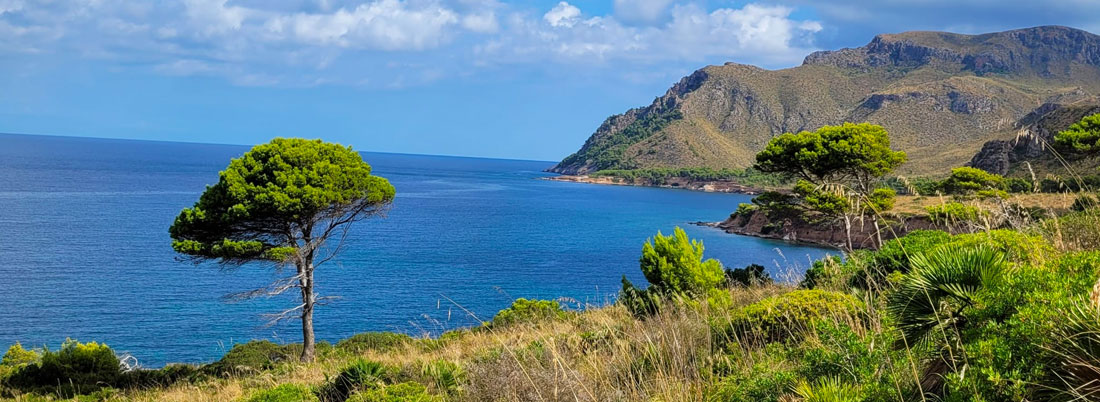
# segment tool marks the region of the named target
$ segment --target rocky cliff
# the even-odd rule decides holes
[[[1054,106],[1071,104],[1100,95],[1100,36],[1067,27],[1048,26],[979,35],[966,35],[937,32],[911,32],[876,36],[867,46],[813,53],[798,67],[773,71],[734,63],[705,67],[679,81],[650,105],[608,118],[578,151],[549,170],[562,174],[583,174],[599,170],[653,167],[687,167],[738,168],[750,166],[754,155],[775,135],[846,122],[869,122],[885,126],[891,133],[894,146],[908,152],[911,162],[902,167],[902,174],[939,173],[966,163],[990,140],[1014,141],[1026,119]]]

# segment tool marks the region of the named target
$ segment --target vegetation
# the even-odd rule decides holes
[[[627,181],[634,182],[641,180],[650,185],[664,185],[671,179],[684,179],[690,181],[708,182],[727,181],[747,186],[770,187],[783,185],[785,181],[781,176],[761,172],[753,168],[741,169],[714,169],[707,167],[695,167],[691,168],[654,168],[632,169],[616,169],[600,170],[589,175],[593,177],[610,177]]]
[[[953,168],[949,177],[940,184],[946,194],[971,194],[986,190],[996,190],[1001,188],[1004,178],[998,175],[992,174],[976,168],[968,167]]]
[[[644,244],[640,264],[641,269],[650,286],[644,290],[636,288],[624,275],[622,279],[623,288],[620,296],[625,304],[636,314],[648,314],[657,311],[662,299],[672,297],[676,298],[681,297],[689,298],[714,295],[716,290],[725,282],[726,276],[720,263],[713,259],[703,260],[704,247],[701,241],[691,240],[681,228],[676,227],[672,236],[665,236],[659,233]]]
[[[625,155],[627,148],[657,133],[674,121],[682,119],[681,111],[673,110],[660,110],[645,114],[633,121],[621,130],[609,132],[605,135],[591,137],[579,151],[565,158],[559,165],[563,166],[584,165],[590,166],[593,171],[616,169],[634,169],[640,167],[633,165]],[[626,118],[622,116],[616,116],[609,119],[606,124],[614,124],[614,120]]]
[[[515,300],[511,306],[497,313],[492,320],[492,325],[497,326],[503,326],[537,322],[559,318],[564,318],[566,313],[558,302],[546,300],[529,300],[522,298]]]
[[[242,298],[277,295],[293,289],[301,291],[301,304],[276,315],[272,319],[301,318],[303,334],[302,360],[309,361],[316,355],[312,312],[320,299],[315,291],[314,272],[317,266],[332,258],[341,249],[340,244],[325,244],[331,238],[342,240],[352,223],[379,214],[394,198],[394,188],[386,179],[371,175],[371,167],[348,147],[313,140],[276,138],[269,143],[256,146],[242,156],[232,160],[227,168],[220,173],[218,183],[208,187],[194,206],[183,210],[169,229],[175,251],[201,261],[212,260],[231,265],[263,263],[278,267],[291,266],[295,275],[277,281],[269,287],[239,294]]]
[[[1055,135],[1054,140],[1055,146],[1061,150],[1079,153],[1093,153],[1100,150],[1100,114],[1095,114],[1085,117],[1065,130],[1059,132]]]

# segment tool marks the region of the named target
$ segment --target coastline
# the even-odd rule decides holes
[[[742,185],[731,181],[699,181],[682,178],[670,178],[661,183],[654,183],[645,179],[637,179],[629,180],[621,178],[608,176],[594,177],[587,175],[561,175],[557,176],[540,178],[544,180],[590,184],[647,187],[690,190],[694,191],[756,195],[766,190],[756,187]]]

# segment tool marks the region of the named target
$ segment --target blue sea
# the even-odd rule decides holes
[[[643,242],[659,231],[670,234],[677,225],[706,244],[706,255],[732,267],[762,263],[776,276],[799,272],[830,250],[728,234],[690,222],[722,220],[749,196],[666,189],[580,184],[540,180],[553,162],[394,154],[363,152],[364,159],[397,188],[397,196],[387,216],[356,225],[343,255],[317,269],[318,294],[341,297],[316,311],[315,326],[320,340],[335,341],[363,331],[397,331],[422,336],[487,320],[517,297],[567,300],[571,306],[605,304],[613,300],[623,275],[636,283],[646,283],[637,266]],[[258,338],[293,343],[302,339],[297,321],[268,326],[262,315],[295,306],[292,296],[230,303],[222,296],[263,286],[284,273],[248,266],[233,270],[178,261],[171,248],[167,229],[180,210],[193,204],[206,185],[213,184],[230,159],[248,150],[240,146],[0,134],[0,348],[17,341],[27,346],[57,346],[66,338],[103,342],[153,368],[171,362],[199,363],[217,360],[232,344]]]

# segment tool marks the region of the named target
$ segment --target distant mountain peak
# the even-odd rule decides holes
[[[1100,36],[1082,30],[1059,26],[1044,26],[976,35],[923,31],[876,35],[866,46],[811,53],[801,66],[774,71],[736,63],[705,67],[680,80],[650,104],[607,119],[578,151],[550,170],[558,173],[581,174],[599,170],[656,167],[747,167],[755,154],[775,135],[846,122],[869,122],[882,125],[890,131],[894,145],[910,153],[911,162],[902,168],[903,173],[936,173],[965,163],[988,141],[1013,137],[1021,119],[1045,104],[1069,104],[1100,95]]]

